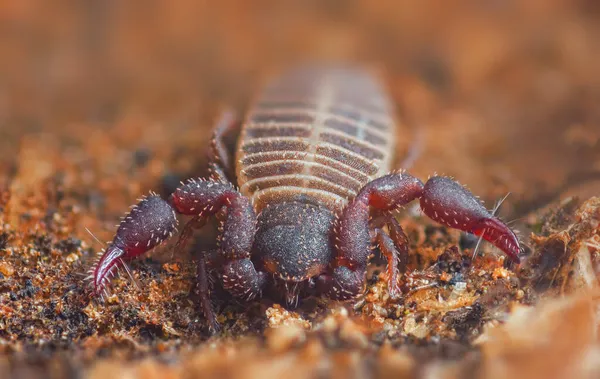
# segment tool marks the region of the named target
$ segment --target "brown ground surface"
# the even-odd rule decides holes
[[[599,377],[600,353],[597,330],[600,199],[590,197],[600,194],[600,10],[597,1],[423,1],[401,5],[396,1],[129,1],[44,2],[17,0],[0,2],[0,377],[243,377],[293,377]],[[81,278],[100,247],[85,231],[86,226],[102,240],[110,239],[120,216],[136,198],[152,189],[166,195],[181,179],[204,174],[205,154],[210,128],[223,105],[242,111],[262,73],[305,59],[339,59],[380,64],[403,123],[397,154],[401,158],[419,130],[424,135],[422,153],[410,172],[423,178],[435,172],[456,176],[489,204],[511,191],[500,214],[522,232],[529,256],[519,268],[507,264],[489,245],[471,262],[473,241],[421,218],[404,218],[402,222],[411,239],[413,260],[403,280],[406,294],[400,301],[389,300],[384,283],[374,276],[367,296],[354,307],[309,298],[294,314],[267,299],[249,304],[235,302],[216,288],[215,301],[224,331],[211,338],[192,293],[195,266],[186,255],[173,256],[168,246],[131,265],[141,290],[125,278],[114,281],[114,295],[104,305],[91,300]],[[207,247],[213,239],[207,231],[199,244]]]

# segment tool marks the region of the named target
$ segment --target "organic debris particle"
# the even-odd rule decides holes
[[[450,282],[448,281],[452,280],[453,275],[449,273],[445,272],[443,272],[440,276],[440,280],[443,282]]]
[[[510,273],[509,271],[504,268],[500,267],[493,270],[492,277],[494,280],[501,278],[505,279],[509,277]]]
[[[369,343],[368,334],[366,333],[364,328],[359,327],[359,325],[349,319],[342,323],[340,330],[340,339],[348,345],[352,347],[360,349],[364,349],[368,347]]]
[[[71,253],[65,258],[66,262],[71,263],[72,263],[78,260],[80,256],[75,253]]]
[[[298,325],[302,327],[307,329],[311,327],[311,325],[309,321],[303,319],[299,314],[285,309],[278,304],[274,304],[273,306],[267,309],[265,313],[268,319],[269,327],[276,327],[284,325]]]
[[[0,274],[1,272],[4,276],[9,277],[13,275],[15,271],[11,264],[7,262],[0,262]]]
[[[563,218],[570,220],[570,224],[562,225],[564,229],[548,228],[549,235],[532,235],[532,241],[535,247],[532,254],[520,270],[519,275],[526,283],[526,287],[530,287],[534,290],[547,296],[557,293],[572,293],[578,290],[598,288],[599,280],[600,257],[593,252],[594,247],[589,245],[589,241],[593,241],[600,236],[600,197],[592,197],[576,208],[569,205],[568,209],[560,208],[554,212],[563,214]],[[545,217],[549,220],[553,217]]]
[[[414,316],[410,316],[405,319],[403,331],[408,335],[412,335],[417,338],[421,339],[426,337],[430,333],[425,322],[418,322]]]
[[[166,272],[173,273],[177,273],[180,271],[180,267],[178,263],[165,263],[164,265],[163,263],[163,268]]]
[[[561,299],[546,300],[536,307],[517,306],[504,323],[492,328],[486,328],[486,332],[479,337],[476,342],[482,349],[484,356],[481,377],[494,377],[495,373],[504,372],[503,377],[568,378],[598,377],[600,373],[600,360],[585,357],[597,357],[598,342],[597,325],[598,294],[587,293]],[[529,358],[514,360],[509,358],[515,355]],[[579,364],[565,364],[565,362],[579,362]]]
[[[306,337],[306,332],[304,328],[297,323],[291,323],[293,324],[288,324],[270,328],[265,331],[267,347],[274,353],[280,353],[289,349],[293,346],[302,343]]]

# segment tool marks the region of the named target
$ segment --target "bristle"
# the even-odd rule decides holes
[[[137,281],[134,277],[130,269],[126,263],[121,259],[120,258],[120,262],[123,267],[131,280],[138,290],[140,289],[140,287]]]
[[[589,241],[585,243],[588,247],[591,247],[595,249],[600,249],[600,243],[594,242],[589,242]]]

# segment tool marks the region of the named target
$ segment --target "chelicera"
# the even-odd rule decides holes
[[[392,108],[380,85],[370,73],[355,68],[303,68],[291,71],[268,83],[255,101],[242,122],[234,161],[228,154],[224,144],[224,135],[239,122],[227,112],[215,128],[210,157],[211,176],[206,179],[191,179],[177,188],[167,201],[154,194],[142,199],[124,219],[107,249],[90,271],[95,294],[101,294],[117,269],[166,240],[175,232],[178,214],[191,217],[182,230],[176,248],[181,248],[194,229],[202,227],[214,215],[220,220],[218,248],[214,254],[199,251],[198,278],[203,310],[212,328],[218,327],[210,301],[206,267],[208,255],[217,257],[208,263],[214,266],[224,288],[236,297],[249,300],[259,297],[269,285],[283,292],[288,306],[295,306],[299,297],[309,292],[324,295],[335,300],[351,300],[364,293],[367,268],[372,249],[376,246],[387,259],[388,287],[392,298],[401,295],[398,285],[400,272],[408,254],[408,240],[393,212],[417,199],[424,214],[443,225],[480,236],[500,249],[513,261],[519,262],[520,244],[514,232],[503,222],[491,214],[473,194],[451,178],[435,175],[425,183],[406,172],[388,173],[395,140],[395,124]]]

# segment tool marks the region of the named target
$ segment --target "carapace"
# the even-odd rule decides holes
[[[220,234],[214,264],[224,288],[234,296],[250,300],[261,295],[267,285],[283,290],[288,305],[296,305],[299,295],[308,289],[336,300],[352,300],[365,291],[367,267],[372,248],[377,245],[388,262],[388,287],[392,298],[401,295],[398,287],[399,265],[404,264],[408,251],[408,241],[393,212],[417,198],[423,212],[432,219],[446,226],[481,236],[499,248],[512,260],[518,262],[520,249],[517,237],[507,225],[489,213],[479,200],[459,183],[447,177],[433,176],[425,183],[403,171],[389,173],[395,142],[396,127],[393,108],[380,83],[370,72],[351,67],[305,67],[289,71],[267,83],[251,105],[244,120],[237,121],[232,113],[226,113],[216,127],[211,146],[210,162],[211,176],[206,179],[191,179],[177,188],[167,201],[154,194],[142,199],[122,221],[113,240],[90,271],[94,292],[101,295],[115,271],[126,262],[150,250],[170,237],[176,229],[176,213],[191,217],[182,230],[176,249],[181,247],[194,229],[202,226],[214,215],[220,220]],[[218,327],[210,302],[205,253],[199,252],[198,278],[203,310],[213,330]],[[233,165],[224,145],[223,135],[238,122],[242,123]]]

